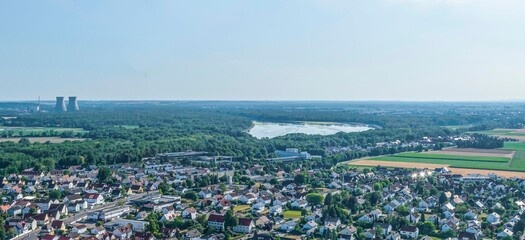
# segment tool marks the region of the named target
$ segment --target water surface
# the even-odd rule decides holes
[[[248,132],[253,136],[260,139],[265,137],[270,138],[281,136],[292,133],[302,133],[310,135],[332,135],[341,132],[349,133],[352,132],[361,132],[373,129],[372,127],[362,124],[353,124],[331,123],[302,122],[300,123],[284,123],[262,122],[253,122],[254,126]]]

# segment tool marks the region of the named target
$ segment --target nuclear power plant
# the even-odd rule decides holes
[[[56,104],[55,111],[58,112],[65,112],[67,111],[66,106],[64,99],[64,97],[56,97]]]
[[[70,112],[74,112],[79,111],[79,107],[78,105],[77,98],[76,96],[74,97],[69,97],[68,107],[68,111]]]
[[[76,96],[74,97],[69,97],[69,100],[67,108],[66,107],[65,98],[63,97],[56,97],[56,101],[55,112],[75,112],[79,111],[78,101]]]

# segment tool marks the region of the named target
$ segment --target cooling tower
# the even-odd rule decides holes
[[[67,110],[70,112],[80,111],[79,110],[79,105],[78,107],[77,97],[69,97],[68,108]]]
[[[56,104],[55,111],[58,112],[65,112],[67,111],[66,106],[64,99],[64,97],[56,97]]]

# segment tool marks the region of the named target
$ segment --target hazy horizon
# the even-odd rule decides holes
[[[4,1],[0,3],[0,53],[0,82],[3,90],[0,101],[35,101],[39,97],[53,101],[55,96],[78,96],[79,100],[180,101],[358,101],[489,102],[525,101],[525,70],[525,29],[521,25],[525,20],[525,1],[511,0],[428,0],[298,1],[166,1],[145,2],[133,0],[72,2],[59,0],[43,1]]]

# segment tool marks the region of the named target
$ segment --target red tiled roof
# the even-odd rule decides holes
[[[208,221],[217,222],[221,222],[221,223],[225,221],[224,215],[212,214],[210,214],[208,218]]]
[[[251,225],[253,220],[252,219],[244,218],[239,218],[239,225],[245,226],[249,226]]]

